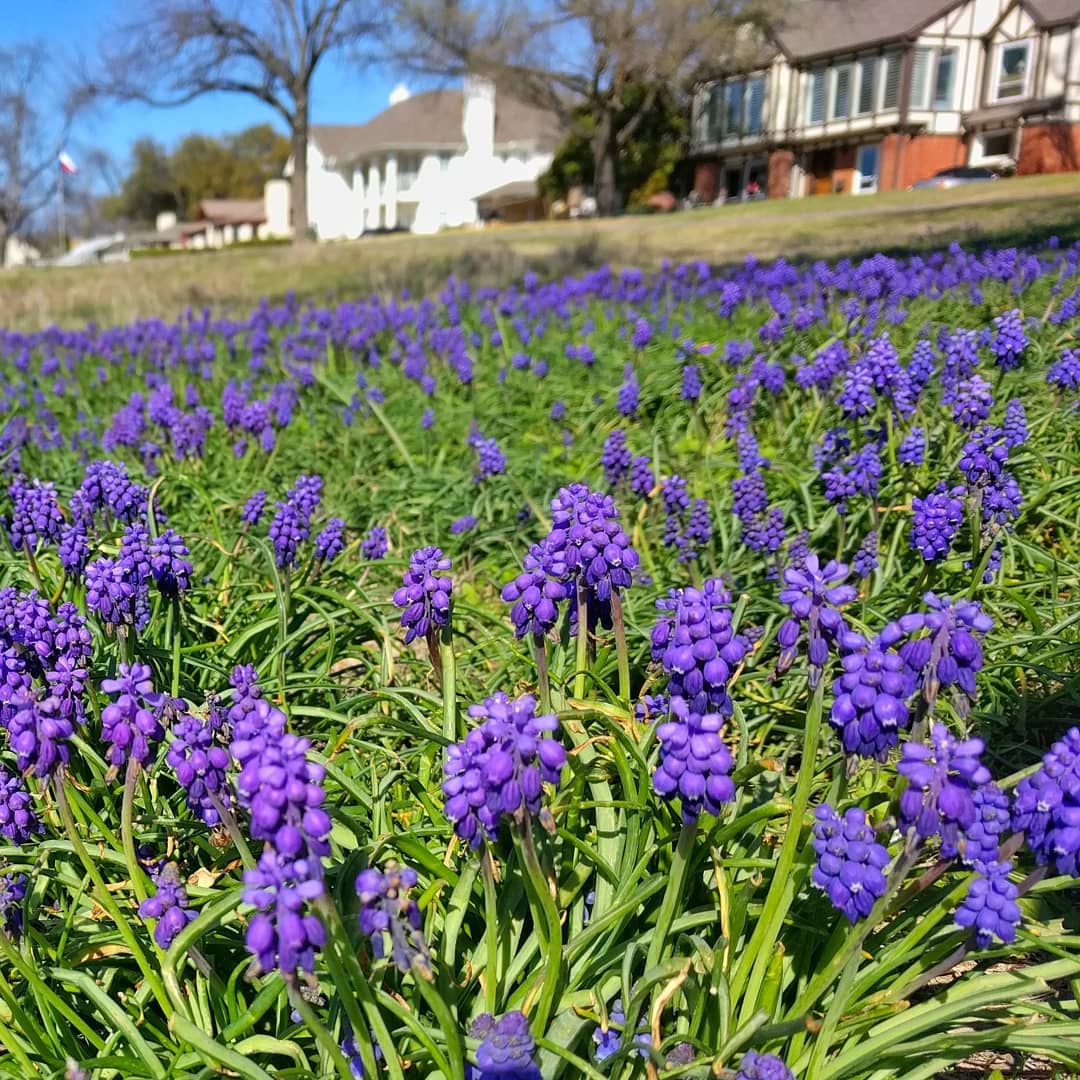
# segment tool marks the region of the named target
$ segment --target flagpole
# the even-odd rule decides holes
[[[58,226],[60,255],[66,254],[66,232],[65,209],[65,194],[64,185],[65,171],[61,165],[59,172],[59,209]]]

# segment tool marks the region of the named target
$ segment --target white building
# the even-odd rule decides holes
[[[319,239],[354,238],[375,229],[407,229],[420,234],[478,222],[485,195],[497,209],[504,194],[513,191],[516,216],[527,216],[536,208],[535,182],[548,168],[561,136],[553,115],[506,96],[496,97],[495,87],[488,80],[469,78],[462,89],[432,90],[404,97],[399,87],[387,109],[363,125],[312,125],[307,155],[309,220]],[[534,199],[524,198],[531,184]]]

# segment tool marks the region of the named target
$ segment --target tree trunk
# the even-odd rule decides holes
[[[0,218],[0,268],[4,267],[6,263],[7,247],[8,231],[6,222]]]
[[[616,200],[614,112],[608,107],[602,104],[596,112],[594,131],[592,138],[592,151],[594,166],[594,191],[597,207],[597,211],[600,216],[608,216],[614,213]]]
[[[293,239],[295,243],[303,243],[309,240],[308,230],[309,226],[307,188],[307,159],[309,108],[308,97],[306,91],[295,96],[295,109],[291,133],[291,150],[293,161],[293,171],[291,181],[291,196]]]

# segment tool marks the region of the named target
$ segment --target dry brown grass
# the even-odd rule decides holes
[[[29,329],[57,322],[68,325],[86,322],[113,323],[146,316],[174,317],[186,307],[210,305],[218,312],[246,313],[259,297],[280,298],[289,290],[322,300],[409,289],[415,293],[432,291],[452,271],[480,283],[504,282],[532,267],[548,275],[580,270],[608,261],[622,265],[655,266],[662,258],[728,263],[748,256],[827,257],[886,249],[920,249],[958,240],[1020,242],[1057,229],[1071,238],[1080,232],[1080,173],[1011,180],[944,191],[765,202],[658,217],[629,217],[592,222],[557,222],[419,237],[404,235],[369,237],[353,242],[295,247],[271,247],[133,260],[125,264],[92,267],[24,269],[0,272],[0,325]]]

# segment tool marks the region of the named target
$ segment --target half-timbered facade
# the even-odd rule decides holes
[[[695,164],[695,192],[703,202],[762,192],[774,197],[902,189],[951,165],[986,165],[1025,174],[1080,169],[1080,0],[794,0],[787,18],[753,59],[700,84],[695,95],[691,146]]]

